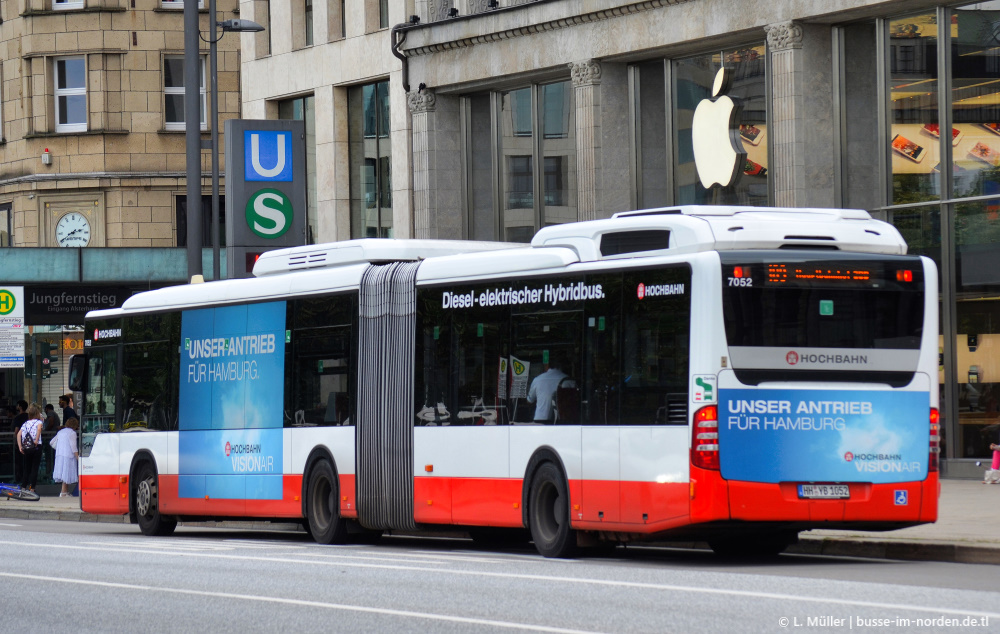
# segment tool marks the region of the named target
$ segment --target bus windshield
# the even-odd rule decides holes
[[[788,372],[823,372],[823,380],[875,380],[892,384],[907,384],[917,366],[924,315],[924,272],[919,257],[877,256],[866,254],[771,251],[750,253],[738,252],[721,254],[724,323],[734,369],[742,380],[800,380],[819,377],[789,376]],[[885,373],[878,377],[858,375],[859,371]]]

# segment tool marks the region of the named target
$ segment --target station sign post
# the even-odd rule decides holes
[[[287,120],[252,120],[232,119],[225,122],[226,194],[226,245],[228,274],[230,278],[251,277],[254,263],[261,253],[275,249],[306,244],[306,174],[305,127],[303,121]]]

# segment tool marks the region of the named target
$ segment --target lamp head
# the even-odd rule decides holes
[[[231,19],[217,23],[223,32],[260,32],[266,30],[263,26],[253,21],[244,19]]]

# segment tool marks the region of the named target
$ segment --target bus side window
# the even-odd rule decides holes
[[[604,295],[603,299],[591,299],[585,305],[583,370],[582,379],[582,423],[593,425],[617,425],[619,421],[619,401],[621,389],[621,326],[622,274],[617,274],[587,276],[587,284],[594,286],[600,284]]]
[[[690,329],[690,267],[684,267],[629,272],[623,276],[623,334],[622,341],[623,363],[621,389],[621,425],[687,424]]]
[[[286,410],[284,427],[336,426],[353,424],[352,397],[355,367],[353,360],[353,314],[357,311],[354,295],[341,294],[322,297],[296,300],[292,309],[294,324],[291,334],[286,361],[291,384],[286,383]]]

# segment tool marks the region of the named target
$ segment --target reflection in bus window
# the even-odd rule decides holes
[[[687,267],[633,272],[623,276],[623,358],[621,404],[621,424],[687,424],[687,417],[690,322],[690,271]]]

